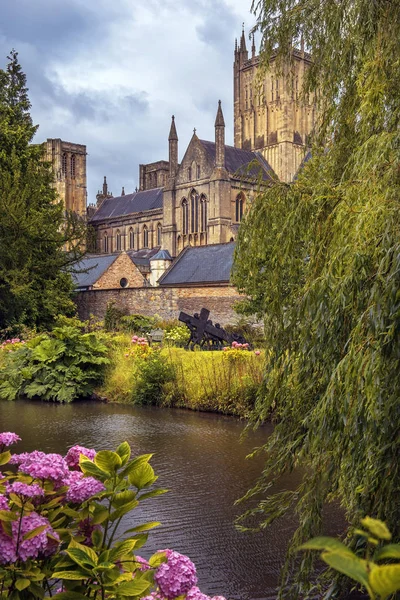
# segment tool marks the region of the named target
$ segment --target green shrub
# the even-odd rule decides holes
[[[133,394],[134,403],[150,405],[161,405],[165,397],[164,385],[173,382],[175,378],[175,372],[172,365],[160,351],[149,348],[149,351],[142,357],[137,356],[136,361],[136,369],[137,379]]]
[[[104,320],[104,328],[108,331],[115,331],[119,327],[122,316],[126,316],[126,310],[117,308],[114,301],[112,301],[107,304]]]
[[[118,327],[120,330],[128,333],[147,334],[156,326],[156,320],[152,317],[150,317],[138,314],[132,315],[126,315],[121,317]]]
[[[55,328],[51,333],[37,336],[22,346],[6,355],[0,375],[0,398],[9,400],[13,400],[19,396],[62,402],[70,402],[76,398],[90,395],[103,378],[105,365],[109,362],[106,357],[107,347],[93,333],[83,334],[80,328],[68,326]]]
[[[185,347],[189,340],[190,336],[190,332],[188,328],[184,325],[178,325],[166,331],[165,330],[164,339],[164,344],[177,347]]]

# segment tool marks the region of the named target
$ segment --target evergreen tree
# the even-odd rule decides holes
[[[321,533],[323,505],[334,499],[340,501],[351,524],[356,525],[365,514],[385,520],[397,539],[400,534],[399,474],[400,388],[400,99],[400,4],[383,0],[261,0],[253,3],[262,35],[262,55],[265,66],[274,51],[282,70],[290,69],[292,44],[302,36],[314,60],[303,93],[318,92],[320,121],[311,158],[294,184],[275,184],[255,200],[239,231],[234,280],[240,291],[249,296],[242,304],[243,311],[264,317],[270,356],[264,382],[253,416],[254,423],[262,422],[272,413],[277,422],[273,435],[265,442],[266,466],[262,477],[245,499],[261,494],[263,498],[240,519],[243,526],[258,516],[263,528],[289,510],[296,509],[300,524],[291,544],[282,582],[285,598],[304,597],[310,588],[311,557],[295,553],[299,543]],[[304,477],[297,490],[270,495],[270,484],[295,468],[304,469]],[[289,576],[295,563],[297,574],[293,580]]]
[[[49,327],[57,313],[73,312],[74,308],[71,298],[72,284],[68,268],[79,258],[83,228],[76,217],[65,213],[53,187],[53,175],[49,163],[45,162],[43,146],[30,144],[37,129],[33,124],[29,111],[30,105],[26,85],[26,77],[19,66],[17,53],[13,50],[8,58],[9,62],[6,70],[0,70],[0,329],[22,325],[42,327]]]

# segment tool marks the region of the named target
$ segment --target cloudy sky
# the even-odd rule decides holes
[[[114,195],[119,195],[123,184],[126,191],[132,191],[138,183],[138,164],[168,158],[168,137],[171,115],[175,115],[179,141],[180,159],[195,128],[202,139],[214,139],[214,123],[218,99],[221,99],[227,127],[226,142],[233,144],[232,70],[234,41],[240,34],[243,21],[248,31],[255,21],[250,12],[251,0],[0,0],[1,13],[0,32],[0,67],[5,68],[8,51],[15,47],[27,78],[34,122],[40,125],[35,141],[56,138],[87,145],[88,202],[93,202],[105,174]]]

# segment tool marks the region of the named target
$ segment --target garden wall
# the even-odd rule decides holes
[[[198,312],[204,307],[210,309],[210,317],[214,323],[218,322],[222,325],[235,322],[236,314],[233,309],[233,305],[241,297],[232,286],[203,286],[205,287],[165,288],[158,287],[114,289],[105,290],[101,289],[87,291],[76,293],[76,300],[79,316],[82,320],[87,320],[91,314],[103,320],[108,302],[114,301],[117,307],[126,310],[128,314],[141,314],[152,317],[156,314],[165,319],[177,319],[181,310],[190,314]]]

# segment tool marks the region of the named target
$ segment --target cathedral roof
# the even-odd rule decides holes
[[[142,212],[157,209],[162,209],[163,205],[163,193],[162,188],[156,188],[148,190],[141,191],[119,197],[107,198],[91,218],[91,222],[117,217],[134,213]]]
[[[229,283],[231,270],[233,262],[233,255],[235,244],[231,242],[229,243],[217,244],[204,246],[186,247],[180,254],[172,265],[161,277],[158,282],[160,286],[192,285],[201,284],[224,283]]]
[[[88,288],[92,286],[114,262],[119,254],[104,254],[102,255],[86,255],[79,261],[75,267],[76,269],[82,271],[77,273],[72,273],[72,277],[74,284],[78,290]]]
[[[230,174],[236,174],[243,177],[254,178],[258,178],[261,173],[262,179],[267,181],[274,177],[274,172],[268,163],[260,153],[245,150],[225,145],[225,167]],[[215,162],[216,150],[216,146],[215,142],[200,140],[200,142],[205,148],[214,163]],[[250,164],[257,161],[260,166],[256,164]]]

